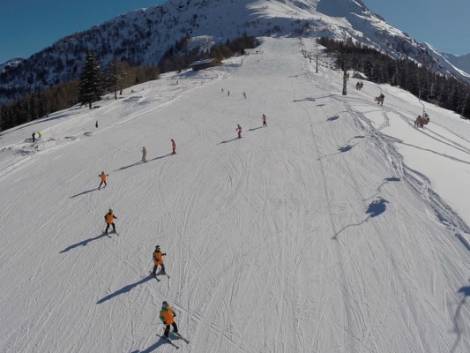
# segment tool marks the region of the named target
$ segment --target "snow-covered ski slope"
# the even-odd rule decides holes
[[[262,46],[244,57],[228,60],[224,66],[197,73],[167,74],[160,80],[131,88],[120,101],[105,99],[93,111],[76,107],[7,132],[0,137],[0,240],[0,351],[5,353],[88,352],[173,352],[177,349],[155,335],[163,330],[158,318],[161,301],[166,300],[175,307],[180,332],[192,342],[174,341],[180,352],[207,353],[309,352],[380,353],[465,353],[470,351],[470,282],[470,251],[465,245],[468,176],[470,159],[470,125],[449,112],[427,105],[432,121],[425,129],[417,131],[409,122],[423,109],[417,99],[398,89],[366,82],[363,92],[354,92],[352,80],[349,97],[340,96],[340,74],[322,67],[317,75],[300,51],[317,49],[310,40],[265,38]],[[171,278],[160,277],[160,283],[147,276],[152,267],[151,254],[157,243],[167,252],[166,265]],[[116,212],[119,235],[102,236],[105,213],[110,206]],[[24,140],[39,129],[44,134],[37,150]],[[110,173],[108,188],[96,192],[100,170]],[[372,102],[382,89],[387,97],[383,108]],[[149,162],[139,163],[141,146],[147,146]],[[178,155],[169,156],[170,138],[176,139]],[[237,122],[244,128],[243,139],[234,139]],[[268,128],[260,128],[262,112],[268,116]],[[101,127],[93,128],[97,118]]]

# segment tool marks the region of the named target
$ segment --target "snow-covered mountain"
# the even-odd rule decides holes
[[[257,36],[330,36],[340,39],[351,38],[379,49],[395,57],[407,56],[443,73],[464,77],[461,71],[457,70],[437,52],[426,44],[418,42],[398,29],[388,24],[379,16],[373,13],[359,0],[170,0],[163,5],[135,11],[118,17],[86,31],[63,38],[50,47],[32,56],[18,65],[6,69],[0,76],[0,102],[17,97],[31,90],[77,78],[81,70],[87,50],[95,50],[103,65],[107,65],[112,59],[122,59],[137,64],[157,64],[166,50],[184,36],[188,35],[198,42],[199,38],[212,37],[215,42],[238,36],[244,33]]]
[[[22,58],[13,58],[15,59],[11,59],[1,64],[0,65],[0,74],[6,70],[9,69],[13,69],[22,63],[25,60]]]
[[[443,54],[453,65],[462,70],[470,75],[470,54],[469,54],[458,56],[451,54],[445,53]]]

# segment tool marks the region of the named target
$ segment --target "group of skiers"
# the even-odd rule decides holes
[[[357,89],[355,90],[361,91],[364,85],[365,84],[361,81],[358,81],[356,84],[355,88]]]
[[[163,335],[170,343],[174,345],[169,338],[170,331],[172,327],[175,335],[187,342],[189,342],[178,333],[178,329],[175,318],[176,314],[172,307],[168,303],[167,301],[163,301],[160,313],[160,319],[165,327]],[[167,254],[161,250],[160,246],[158,244],[152,254],[153,264],[153,268],[150,275],[159,281],[158,276],[161,275],[166,275],[169,279],[164,263],[164,258]],[[118,219],[111,207],[104,217],[106,227],[104,232],[107,236],[111,227],[112,229],[112,233],[117,233],[115,221]],[[97,189],[100,190],[107,187],[109,175],[104,170],[99,175],[99,184]],[[147,149],[144,145],[141,150],[142,154],[142,162],[147,162]],[[236,130],[238,138],[242,138],[242,128],[240,124],[237,124]],[[176,143],[173,138],[170,140],[171,144],[172,154],[176,154]],[[267,128],[267,118],[265,114],[262,114],[262,126]],[[246,92],[243,92],[243,98],[247,98]],[[231,91],[226,91],[229,96]],[[97,120],[95,126],[98,127],[98,123]],[[220,91],[224,92],[223,87]]]

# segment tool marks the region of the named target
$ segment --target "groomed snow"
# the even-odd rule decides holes
[[[248,56],[228,60],[224,66],[196,73],[168,74],[159,80],[131,88],[118,102],[106,97],[95,110],[75,107],[0,135],[0,234],[2,245],[0,249],[0,351],[5,353],[82,352],[172,352],[176,349],[155,335],[163,331],[158,318],[161,301],[166,300],[175,307],[181,333],[192,341],[189,345],[176,339],[180,352],[207,353],[303,352],[464,353],[470,351],[470,319],[469,250],[465,245],[466,191],[470,146],[469,124],[446,111],[427,104],[432,123],[422,130],[415,130],[410,121],[423,109],[417,99],[396,88],[365,83],[363,92],[354,92],[352,80],[349,97],[340,96],[341,75],[323,67],[318,75],[302,54],[302,50],[319,51],[311,40],[265,38],[262,46]],[[157,243],[167,252],[166,265],[171,278],[157,282],[147,276],[152,267],[151,254]],[[111,207],[115,210],[119,235],[102,236],[105,211]],[[110,173],[109,187],[96,192],[100,170]],[[372,98],[382,90],[386,96],[384,108],[376,106]],[[35,130],[43,132],[37,147],[27,140]],[[139,163],[141,146],[147,146],[149,163]],[[242,140],[234,139],[237,122],[245,129]],[[178,154],[170,157],[170,138],[176,139]],[[268,128],[261,128],[261,113],[268,115]]]

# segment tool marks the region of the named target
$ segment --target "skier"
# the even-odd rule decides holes
[[[147,150],[145,146],[143,146],[142,149],[142,162],[147,162],[147,158],[146,160],[147,154]]]
[[[116,233],[116,229],[114,221],[114,219],[118,219],[117,218],[114,214],[112,209],[109,209],[107,214],[104,216],[106,224],[105,234],[108,234],[109,227],[112,226],[113,230],[113,233]]]
[[[153,253],[153,257],[154,265],[152,272],[152,276],[156,277],[156,272],[159,266],[160,266],[161,270],[160,271],[161,274],[166,274],[166,272],[165,267],[163,261],[163,257],[167,254],[162,252],[159,245],[157,245]]]
[[[95,122],[95,127],[98,128],[99,124],[98,126],[98,121]]]
[[[100,180],[100,184],[99,185],[98,190],[100,190],[102,186],[106,187],[107,185],[107,179],[109,175],[107,173],[106,175],[104,171],[102,171],[99,175]]]
[[[172,137],[171,141],[172,147],[172,154],[176,154],[176,143],[174,139]]]
[[[170,305],[165,301],[163,301],[162,306],[160,313],[160,318],[164,325],[165,325],[164,335],[167,339],[169,336],[170,330],[170,326],[174,327],[173,328],[173,332],[178,333],[178,329],[175,320],[176,315],[174,311]]]
[[[239,140],[241,137],[242,139],[242,128],[238,123],[237,125],[236,131],[238,135]]]
[[[262,123],[263,127],[267,127],[266,115],[264,114],[262,114]]]
[[[34,131],[32,134],[32,142],[35,143],[36,141],[36,134]]]

